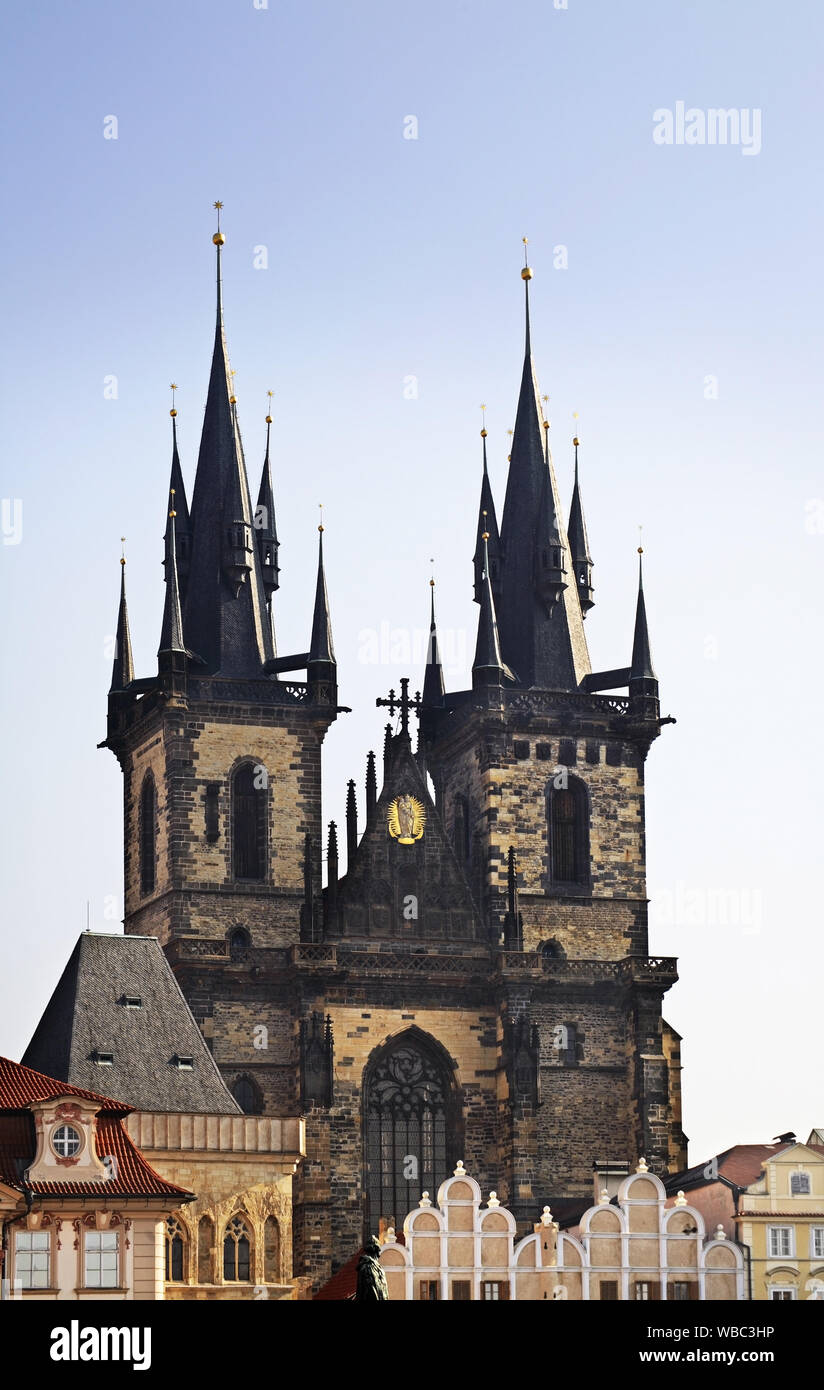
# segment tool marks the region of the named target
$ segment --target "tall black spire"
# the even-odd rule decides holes
[[[207,671],[231,677],[254,677],[261,674],[262,663],[275,657],[266,607],[266,597],[258,551],[253,539],[253,514],[223,325],[221,251],[225,238],[219,227],[213,238],[217,256],[217,296],[215,342],[191,510],[191,557],[184,609],[185,630],[191,647],[202,657]]]
[[[568,535],[574,579],[583,618],[594,604],[594,594],[592,582],[592,567],[593,563],[590,553],[579,482],[578,463],[578,454],[579,440],[577,436],[573,439],[574,449],[574,485],[569,517]]]
[[[569,554],[545,420],[532,361],[529,307],[529,284],[533,273],[526,264],[521,272],[525,287],[525,352],[500,537],[499,623],[502,653],[521,685],[563,690],[576,690],[590,669],[580,605],[567,580],[570,570]]]
[[[261,564],[263,583],[268,603],[273,593],[279,588],[279,566],[278,559],[279,543],[277,535],[274,499],[270,461],[270,431],[272,420],[271,414],[267,413],[266,420],[266,447],[258,498],[254,516],[254,527]]]
[[[483,584],[484,566],[484,550],[483,533],[488,533],[489,539],[487,544],[493,589],[497,588],[498,572],[500,557],[500,537],[492,491],[488,473],[487,458],[487,432],[485,426],[481,430],[483,457],[483,471],[478,516],[475,551],[473,556],[474,576],[474,601],[480,604]]]
[[[175,522],[177,566],[181,600],[185,598],[190,563],[191,541],[191,528],[189,511],[179,455],[176,428],[177,411],[175,405],[176,384],[172,382],[171,387],[173,404],[171,410],[173,444],[169,491],[175,494]],[[164,567],[166,562],[164,545]]]
[[[134,668],[127,609],[125,585],[125,553],[120,559],[121,571],[121,580],[114,656],[110,689],[110,694],[121,692],[134,680]]]

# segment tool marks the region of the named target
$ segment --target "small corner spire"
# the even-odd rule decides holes
[[[176,513],[174,488],[170,490],[165,562],[166,574],[166,589],[160,641],[158,651],[161,669],[178,667],[180,663],[173,659],[186,656],[186,650],[183,640],[183,629],[177,567],[175,525]]]
[[[123,692],[134,679],[134,669],[127,608],[125,584],[125,537],[121,537],[121,549],[120,566],[121,570],[120,593],[115,643],[115,649],[110,690],[109,694]]]
[[[439,651],[434,603],[435,580],[433,571],[430,581],[430,625],[426,664],[422,695],[422,705],[429,708],[442,706],[445,692],[445,687],[442,666]]]
[[[278,561],[279,543],[276,527],[275,507],[270,460],[271,401],[273,393],[270,389],[267,393],[268,405],[266,417],[266,436],[265,453],[254,521],[254,526],[261,564],[262,577],[267,601],[270,605],[272,595],[279,587],[279,565]]]
[[[638,580],[638,588],[630,680],[630,692],[632,692],[632,682],[641,680],[657,682],[652,662],[643,585],[643,546],[639,545],[637,551],[639,559]]]
[[[475,654],[472,671],[474,688],[486,686],[502,686],[504,679],[515,680],[514,676],[502,660],[494,598],[489,570],[488,542],[490,534],[485,531],[482,537],[484,548],[484,574]]]
[[[481,431],[483,471],[476,534],[476,544],[473,556],[474,584],[473,598],[476,603],[481,603],[485,567],[484,532],[488,533],[489,539],[487,543],[493,588],[496,586],[500,559],[500,538],[492,490],[488,472],[487,449],[487,434],[485,418],[486,405],[481,405],[482,417],[482,427]]]
[[[576,426],[576,432],[573,439],[574,455],[574,484],[569,516],[568,535],[572,568],[575,578],[575,586],[579,599],[583,618],[594,605],[594,591],[592,581],[592,571],[593,563],[590,553],[580,488],[578,459],[579,439]],[[577,423],[578,416],[576,411],[573,417]]]
[[[370,750],[367,756],[366,779],[366,819],[369,824],[375,810],[377,801],[377,786],[376,763],[374,751]]]
[[[184,600],[189,571],[191,543],[191,532],[190,517],[179,454],[176,427],[178,413],[176,407],[176,392],[179,388],[176,382],[172,382],[169,387],[172,394],[172,405],[169,413],[172,421],[172,458],[169,487],[169,491],[174,493],[175,501],[175,546],[179,585],[181,594],[181,604]],[[164,569],[167,563],[166,557],[168,536],[164,532]],[[168,507],[166,533],[169,527]]]
[[[323,547],[323,537],[322,504],[320,510],[321,518],[318,528],[318,567],[310,646],[307,667],[310,681],[314,679],[329,679],[336,664],[333,642],[324,564]]]

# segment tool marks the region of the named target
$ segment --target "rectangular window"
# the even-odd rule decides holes
[[[599,1289],[599,1297],[601,1301],[618,1301],[618,1285],[617,1281],[607,1280],[601,1279]]]
[[[770,1258],[785,1258],[793,1256],[793,1228],[789,1226],[769,1226],[768,1231],[768,1246]]]
[[[17,1231],[15,1239],[15,1260],[14,1277],[25,1289],[50,1288],[50,1254],[51,1238],[48,1232]]]
[[[524,760],[529,758],[530,752],[530,745],[528,741],[519,740],[515,740],[513,744],[514,755],[517,759]]]
[[[440,1296],[440,1286],[438,1280],[422,1280],[420,1284],[420,1299],[424,1301],[438,1301]]]
[[[94,1061],[99,1066],[112,1066],[113,1064],[114,1058],[112,1053],[104,1052],[94,1052]]]
[[[545,743],[538,743],[536,746],[536,755],[539,760],[546,761],[551,760],[552,754],[552,749],[551,744]]]
[[[600,761],[600,744],[596,741],[587,741],[585,753],[586,761],[591,764],[597,765]]]
[[[769,1291],[769,1297],[771,1301],[793,1301],[795,1298],[795,1290],[788,1288],[773,1287]]]
[[[824,1226],[811,1226],[810,1245],[810,1253],[812,1258],[820,1259],[824,1257]]]
[[[698,1288],[697,1284],[691,1281],[677,1281],[671,1281],[668,1285],[668,1299],[671,1301],[690,1301],[697,1298],[698,1294]]]
[[[462,1280],[454,1280],[451,1286],[451,1296],[453,1301],[471,1301],[471,1282]]]
[[[85,1288],[117,1288],[119,1284],[119,1238],[117,1232],[88,1232],[85,1241]]]
[[[636,1281],[634,1288],[634,1299],[641,1301],[651,1301],[660,1300],[660,1287],[657,1281]]]
[[[791,1195],[809,1195],[811,1191],[810,1180],[810,1175],[804,1171],[791,1174],[790,1183],[790,1189]]]
[[[482,1298],[484,1300],[505,1301],[509,1299],[509,1284],[505,1281],[491,1281],[487,1280],[482,1282],[481,1288]]]

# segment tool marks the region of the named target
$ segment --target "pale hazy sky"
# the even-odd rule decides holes
[[[122,914],[121,777],[113,755],[102,751],[122,534],[127,535],[129,603],[138,674],[153,671],[161,616],[164,497],[170,460],[168,382],[176,379],[183,472],[191,489],[211,349],[213,316],[213,199],[224,200],[226,325],[252,487],[258,485],[268,387],[274,390],[273,458],[282,570],[275,615],[280,652],[307,649],[319,501],[325,504],[328,579],[342,703],[352,706],[326,740],[324,817],[342,820],[346,778],[362,780],[367,748],[381,749],[383,719],[373,699],[416,668],[404,651],[426,628],[430,555],[435,557],[440,626],[450,688],[466,685],[474,642],[471,562],[479,481],[479,402],[486,401],[492,478],[500,508],[522,356],[521,240],[530,236],[534,349],[541,388],[550,395],[553,452],[568,505],[574,411],[579,412],[583,495],[595,567],[596,605],[585,625],[596,670],[627,664],[631,646],[638,523],[644,523],[647,603],[663,712],[677,716],[649,754],[647,810],[652,952],[679,955],[681,980],[665,1000],[665,1014],[684,1036],[684,1122],[693,1162],[728,1145],[824,1123],[821,1083],[821,583],[824,537],[821,410],[821,7],[813,3],[611,0],[420,3],[217,0],[144,0],[138,5],[39,2],[15,9],[5,81],[3,410],[2,688],[5,923],[0,971],[0,1052],[19,1057],[84,923],[110,931]],[[738,144],[684,143],[712,107],[741,112]],[[674,143],[655,143],[668,118]]]

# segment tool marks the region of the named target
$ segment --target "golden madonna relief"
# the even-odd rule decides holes
[[[401,844],[411,844],[422,838],[425,826],[426,812],[423,803],[418,799],[408,794],[402,794],[392,801],[388,810],[388,833]]]

